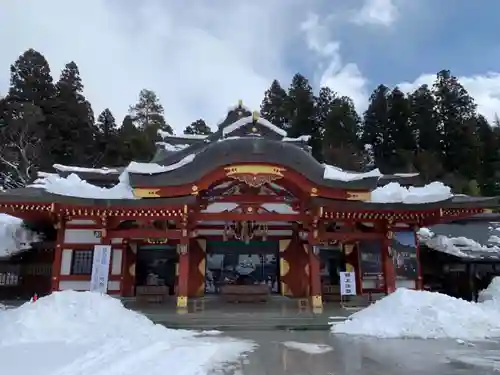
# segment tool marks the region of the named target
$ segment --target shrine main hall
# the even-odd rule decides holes
[[[190,300],[212,295],[234,300],[265,300],[274,294],[292,298],[306,299],[314,309],[321,309],[325,300],[336,300],[340,292],[340,272],[353,272],[355,279],[353,294],[391,293],[398,287],[421,289],[423,285],[416,231],[421,228],[475,215],[497,205],[497,198],[455,196],[447,186],[438,182],[418,186],[419,176],[414,174],[383,175],[377,170],[361,173],[348,171],[318,162],[311,154],[307,136],[289,138],[284,130],[248,110],[240,103],[230,111],[214,133],[209,135],[162,135],[163,141],[157,143],[157,152],[149,163],[132,162],[125,167],[96,169],[54,165],[55,172],[41,174],[31,186],[0,192],[0,212],[20,218],[33,227],[52,233],[53,244],[43,252],[35,248],[26,252],[36,252],[50,263],[50,273],[46,283],[36,282],[39,295],[61,290],[90,290],[96,248],[109,250],[105,273],[100,279],[107,293],[124,297],[152,297],[175,301],[178,308],[186,308]]]

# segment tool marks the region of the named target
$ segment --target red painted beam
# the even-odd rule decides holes
[[[292,204],[300,201],[297,199],[291,200],[284,196],[260,195],[234,195],[230,196],[213,196],[206,200],[202,201],[207,204],[214,203],[263,203],[285,203]]]
[[[181,229],[173,229],[163,230],[157,229],[135,228],[128,229],[108,230],[108,236],[114,238],[158,238],[179,239],[181,236]]]
[[[335,241],[346,241],[367,240],[379,240],[384,239],[384,234],[377,232],[323,232],[319,234],[320,238],[324,240]]]
[[[308,215],[298,214],[287,214],[265,213],[241,213],[225,212],[223,213],[198,213],[190,215],[190,219],[194,221],[201,221],[205,220],[210,221],[305,221],[309,219]]]

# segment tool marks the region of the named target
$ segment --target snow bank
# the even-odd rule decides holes
[[[467,340],[480,340],[493,337],[500,337],[500,306],[494,303],[473,303],[438,293],[423,291],[417,291],[400,288],[394,293],[378,301],[372,305],[350,316],[348,320],[332,325],[332,332],[355,335],[375,336],[381,338],[398,338],[402,337],[431,339],[444,338],[451,338]]]
[[[355,172],[345,171],[340,168],[327,164],[323,164],[324,168],[324,172],[323,177],[325,179],[341,181],[352,181],[375,177],[379,178],[383,176],[379,170],[380,169],[374,169],[368,172],[361,173]]]
[[[481,302],[488,301],[495,301],[500,302],[500,277],[496,276],[498,277],[494,277],[492,281],[487,288],[479,292],[478,300]]]
[[[113,168],[105,168],[107,167],[99,168],[91,168],[72,166],[68,166],[60,164],[54,164],[53,166],[56,170],[64,172],[85,172],[103,174],[114,174],[119,172],[117,169]]]
[[[451,190],[451,188],[440,182],[433,182],[422,187],[405,187],[400,185],[399,183],[392,182],[388,184],[377,188],[371,192],[371,202],[378,203],[398,203],[415,204],[436,202],[446,200],[453,197]]]
[[[173,374],[198,375],[208,374],[212,369],[221,367],[227,361],[236,361],[245,352],[253,350],[254,345],[249,342],[214,336],[201,338],[195,331],[172,330],[153,323],[143,316],[124,308],[119,300],[101,294],[86,292],[64,291],[40,299],[34,303],[27,303],[18,308],[0,311],[0,360],[2,371],[10,375],[22,375],[33,373],[38,375],[67,374],[93,374],[98,375],[113,374],[130,375],[140,373],[151,375],[164,375],[166,371]],[[20,361],[19,358],[25,358],[29,352],[29,361]]]
[[[101,187],[93,185],[82,179],[77,175],[72,173],[66,177],[50,174],[36,180],[33,185],[28,187],[40,188],[44,189],[48,192],[60,195],[96,199],[135,199],[135,197],[129,183],[128,174],[124,172],[120,175],[118,184],[110,188]]]
[[[35,233],[23,227],[23,222],[21,219],[4,214],[0,214],[0,258],[11,256],[19,252],[30,248],[31,243],[40,241],[40,237]]]

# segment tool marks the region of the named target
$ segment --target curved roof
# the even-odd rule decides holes
[[[152,187],[181,185],[194,183],[205,175],[217,168],[233,164],[249,162],[274,164],[295,170],[316,184],[336,188],[341,188],[367,190],[377,187],[379,177],[372,177],[350,181],[330,180],[324,179],[324,165],[318,162],[310,153],[291,143],[259,137],[243,137],[232,139],[220,140],[202,145],[196,144],[173,155],[162,162],[157,164],[170,165],[175,164],[188,155],[195,154],[194,160],[178,168],[164,173],[150,174],[129,173],[131,186],[145,186]]]

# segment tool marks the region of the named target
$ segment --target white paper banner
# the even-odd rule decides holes
[[[355,272],[340,272],[340,291],[341,295],[356,295],[356,283]]]
[[[90,288],[90,292],[107,293],[107,288],[108,284],[110,263],[111,253],[111,245],[94,245],[94,251],[93,262]]]

